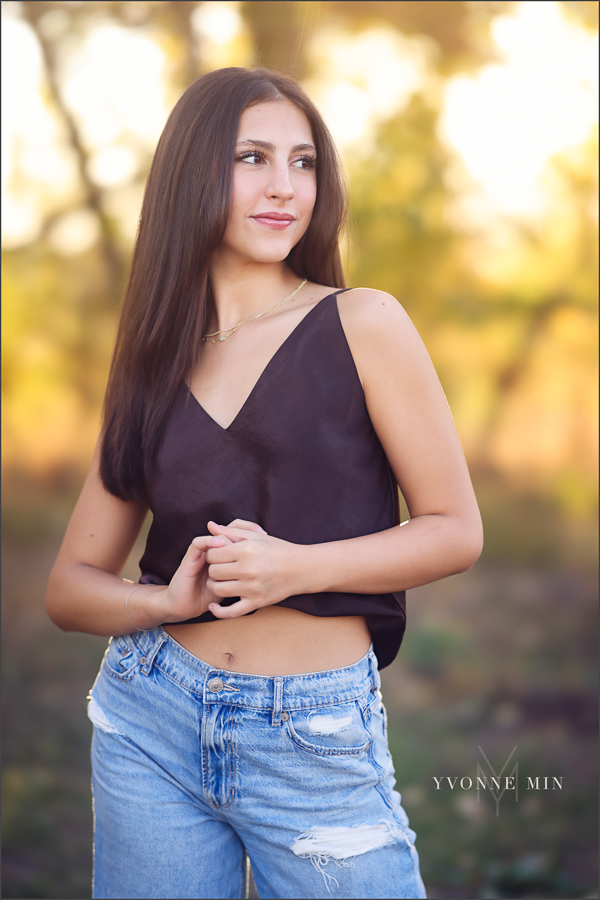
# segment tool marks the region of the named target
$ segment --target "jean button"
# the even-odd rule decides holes
[[[286,721],[289,719],[289,715],[287,712],[283,712],[281,716],[281,721]]]
[[[207,682],[208,689],[213,693],[218,693],[223,690],[224,685],[223,681],[219,678],[214,678]]]
[[[145,657],[142,657],[139,661],[142,666],[146,664],[147,660]]]

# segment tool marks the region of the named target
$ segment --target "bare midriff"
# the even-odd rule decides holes
[[[173,639],[191,653],[216,669],[267,676],[290,675],[324,671],[351,665],[363,657],[370,647],[371,639],[364,617],[360,616],[336,617],[317,617],[292,609],[271,606],[259,609],[254,614],[234,619],[224,619],[206,623],[172,624],[163,626]]]

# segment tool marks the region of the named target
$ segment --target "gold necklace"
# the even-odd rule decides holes
[[[257,319],[278,308],[293,297],[306,284],[307,280],[305,277],[300,284],[284,299],[269,309],[257,315],[242,321],[230,328],[214,332],[203,336],[202,340],[212,343],[223,342],[244,324]],[[216,340],[209,340],[217,335],[223,335]]]

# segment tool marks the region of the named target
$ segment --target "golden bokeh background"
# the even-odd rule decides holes
[[[409,630],[398,660],[384,674],[391,743],[404,802],[418,837],[424,877],[430,897],[584,897],[597,891],[596,744],[597,287],[598,4],[594,2],[212,2],[4,2],[2,6],[3,210],[3,444],[4,894],[13,897],[88,897],[91,856],[85,699],[106,642],[90,636],[60,634],[44,615],[44,584],[93,451],[116,321],[150,159],[170,108],[190,81],[219,66],[264,64],[296,76],[321,108],[341,151],[350,189],[352,219],[344,249],[349,282],[389,291],[403,303],[425,340],[448,397],[482,507],[487,543],[480,562],[470,573],[409,592]],[[498,770],[516,745],[522,793],[495,803],[470,791],[435,790],[434,776],[475,776],[482,748]],[[563,776],[561,791],[527,790],[527,776]],[[135,579],[139,543],[126,570]]]

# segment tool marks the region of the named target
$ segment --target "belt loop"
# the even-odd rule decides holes
[[[283,676],[276,676],[274,679],[274,694],[273,703],[272,726],[279,726],[281,723],[282,705],[283,693]]]
[[[381,678],[378,666],[377,658],[372,648],[369,656],[372,684],[372,691],[375,693],[381,689]]]
[[[141,673],[148,677],[156,656],[162,646],[168,638],[168,635],[162,630],[157,636],[154,644],[146,655],[140,660],[141,666]]]

